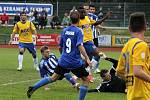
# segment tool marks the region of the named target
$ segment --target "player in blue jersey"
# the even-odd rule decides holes
[[[55,70],[58,64],[58,60],[56,56],[52,53],[50,53],[50,51],[48,47],[49,46],[42,46],[40,50],[42,55],[42,57],[39,64],[39,69],[41,70],[39,70],[41,78],[46,78],[44,77],[52,76],[54,74],[54,70]],[[64,77],[74,86],[72,87],[75,87],[79,86],[79,83],[75,83],[77,82],[72,78],[71,74],[67,73],[65,73],[65,74],[58,79],[58,80],[62,80]],[[50,89],[46,86],[45,89],[46,90]]]
[[[98,20],[98,16],[95,14],[96,10],[95,6],[93,5],[89,5],[89,11],[88,16],[93,20],[97,21]],[[97,28],[93,25],[91,26],[93,33],[93,41],[95,46],[98,47],[98,35],[96,29]]]
[[[58,61],[58,65],[56,68],[55,73],[51,76],[53,77],[46,77],[37,82],[36,84],[29,88],[27,92],[27,96],[30,98],[34,91],[35,91],[39,88],[49,83],[51,83],[55,81],[59,78],[66,73],[69,73],[70,71],[78,77],[82,79],[83,83],[83,85],[80,85],[79,95],[79,99],[77,100],[84,100],[85,97],[87,92],[89,82],[87,79],[88,73],[83,66],[83,61],[81,58],[81,53],[85,58],[85,60],[88,65],[91,66],[91,63],[89,59],[83,46],[83,35],[82,30],[77,27],[79,22],[80,14],[77,12],[79,11],[73,11],[72,13],[71,11],[70,17],[72,24],[72,25],[65,28],[61,34],[60,45],[60,50],[62,54],[59,60]]]
[[[98,16],[95,14],[96,10],[95,6],[91,4],[90,6],[89,4],[89,11],[88,15],[90,18],[91,19],[97,21],[98,20]],[[91,26],[93,33],[93,41],[95,46],[98,47],[98,33],[96,27],[97,26],[92,25]],[[100,71],[98,67],[99,67],[99,61],[96,65],[95,68],[94,68],[96,73],[99,73]],[[101,59],[99,57],[98,61]],[[93,59],[94,61],[94,58]]]

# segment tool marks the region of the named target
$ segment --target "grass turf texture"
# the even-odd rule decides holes
[[[0,100],[28,100],[27,96],[26,95],[26,91],[28,87],[29,86],[34,84],[39,78],[39,74],[33,67],[33,65],[32,56],[26,51],[24,55],[24,63],[23,61],[24,68],[22,72],[15,71],[18,66],[17,62],[18,50],[17,48],[10,48],[8,49],[0,48],[0,92]],[[72,88],[72,86],[64,79],[65,80],[55,82],[55,83],[49,85],[50,89],[51,90],[45,91],[44,88],[41,88],[35,92],[30,100],[77,100],[78,98],[78,93],[76,89]],[[117,93],[88,93],[85,100],[125,100],[125,94]],[[106,61],[102,60],[100,64],[101,67],[99,68],[110,68],[112,64]],[[107,52],[106,54],[114,58],[118,58],[119,54],[119,52]],[[98,85],[100,80],[96,79],[95,83],[90,84],[90,88],[94,88]],[[57,55],[59,58],[59,55],[58,50],[52,50],[54,49],[50,50]],[[5,85],[3,84],[10,83],[15,83],[13,82],[18,82],[17,84],[9,84]],[[42,57],[40,55],[39,49],[38,51],[38,58]],[[25,82],[23,82],[28,80],[32,80],[34,81]],[[96,75],[94,76],[98,77],[100,76]],[[22,83],[19,82],[21,82],[22,80]]]
[[[127,29],[107,29],[105,30],[101,30],[101,34],[105,34],[116,35],[130,35]],[[60,34],[62,30],[63,29],[57,29],[45,28],[47,29],[43,29],[37,30],[38,34],[50,34],[55,33]],[[0,27],[0,34],[4,34],[8,35],[12,33],[13,27]],[[147,33],[146,31],[145,36],[150,36],[150,30],[147,30]]]

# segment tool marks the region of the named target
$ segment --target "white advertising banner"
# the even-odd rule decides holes
[[[100,35],[99,37],[98,35],[98,40],[99,46],[111,46],[111,35]]]
[[[40,3],[42,4],[36,3],[0,3],[0,15],[3,14],[3,10],[4,11],[9,15],[16,15],[16,13],[23,11],[24,8],[27,14],[28,14],[32,11],[30,10],[36,9],[39,13],[40,11],[41,13],[43,6],[46,11],[48,15],[48,16],[52,16],[53,14],[53,5],[51,4],[44,4]]]

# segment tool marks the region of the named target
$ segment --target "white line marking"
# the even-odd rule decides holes
[[[22,83],[26,83],[39,80],[40,79],[36,79],[32,80],[28,80],[16,82],[13,82],[1,84],[0,85],[1,86],[14,85]]]
[[[28,80],[15,82],[11,82],[2,84],[0,84],[0,86],[4,86],[13,85],[24,83],[26,83],[39,80],[40,79],[35,79],[33,80]],[[94,79],[96,80],[100,80],[99,77],[95,77]]]

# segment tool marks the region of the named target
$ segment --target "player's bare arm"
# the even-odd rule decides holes
[[[105,15],[107,16],[105,16],[100,20],[96,21],[96,23],[92,24],[96,26],[100,24],[110,17],[112,15],[112,11],[110,11]]]
[[[37,39],[37,31],[35,30],[34,29],[33,33]]]
[[[34,29],[32,33],[35,35],[37,35],[37,31],[35,30]]]
[[[133,66],[133,72],[134,76],[140,79],[150,83],[150,76],[146,73],[144,72],[142,66]]]
[[[13,32],[10,37],[9,45],[12,44],[13,39],[16,33]]]

